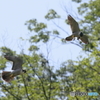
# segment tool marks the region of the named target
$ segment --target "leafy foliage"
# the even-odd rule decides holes
[[[83,58],[82,56],[78,57],[78,61],[67,60],[69,61],[62,62],[60,69],[58,69],[54,71],[55,66],[51,66],[48,59],[42,54],[38,53],[39,48],[40,49],[38,44],[42,42],[42,43],[46,44],[51,39],[51,35],[55,36],[55,35],[59,36],[60,35],[59,31],[55,29],[50,31],[48,28],[47,24],[46,24],[42,22],[38,22],[37,19],[32,19],[26,22],[28,29],[32,32],[32,36],[30,37],[29,41],[31,44],[28,50],[32,53],[30,55],[24,54],[19,54],[22,58],[24,63],[23,68],[27,70],[27,73],[16,77],[16,80],[14,80],[10,83],[5,83],[1,80],[0,79],[1,93],[2,93],[0,99],[3,100],[59,100],[88,100],[99,100],[99,96],[76,96],[74,97],[70,96],[70,92],[74,91],[77,92],[96,92],[100,94],[100,80],[99,82],[100,76],[100,71],[99,73],[100,67],[100,46],[99,48],[100,40],[100,34],[99,36],[100,30],[100,10],[99,3],[100,5],[100,0],[90,0],[90,2],[86,3],[82,3],[78,9],[79,10],[79,14],[83,15],[84,19],[81,22],[82,29],[81,30],[85,33],[83,34],[88,34],[90,40],[90,44],[88,45],[82,45],[84,51],[88,53],[87,57]],[[8,61],[4,59],[2,55],[9,53],[11,55],[18,55],[15,51],[13,51],[9,48],[5,47],[1,47],[0,50],[1,54],[0,59],[0,66],[1,70],[4,70],[8,62]],[[54,19],[60,18],[60,17],[57,13],[57,12],[52,9],[51,8],[45,17],[48,21],[50,21]],[[82,0],[72,0],[79,3]]]
[[[60,17],[57,13],[57,12],[52,9],[51,8],[45,17],[47,20],[55,19],[56,18],[60,18]]]

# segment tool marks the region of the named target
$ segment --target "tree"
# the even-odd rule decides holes
[[[91,0],[87,3],[82,3],[78,9],[80,14],[82,15],[84,19],[80,22],[82,30],[84,34],[88,34],[90,40],[90,44],[89,45],[85,45],[81,43],[82,42],[78,43],[70,42],[72,43],[82,47],[83,51],[87,52],[87,57],[83,58],[81,55],[78,59],[80,60],[76,61],[68,60],[69,61],[62,62],[61,68],[56,70],[56,71],[53,70],[55,66],[51,66],[48,58],[46,58],[44,54],[39,54],[38,50],[40,49],[39,45],[41,44],[45,44],[49,43],[52,38],[60,38],[60,34],[59,30],[51,30],[49,29],[47,24],[43,22],[38,22],[37,19],[31,19],[25,23],[27,25],[29,30],[32,32],[32,36],[30,37],[29,41],[31,44],[29,49],[30,53],[30,55],[24,54],[24,52],[23,52],[19,54],[22,58],[24,62],[23,68],[24,67],[27,71],[28,72],[24,75],[16,77],[16,80],[14,80],[10,83],[8,84],[4,84],[1,79],[0,81],[1,89],[3,95],[5,96],[1,96],[0,100],[39,100],[37,99],[46,100],[67,100],[65,99],[72,100],[97,100],[98,96],[77,96],[77,95],[74,97],[70,96],[70,92],[74,91],[77,92],[95,92],[100,93],[99,85],[100,85],[99,79],[100,77],[99,73],[100,74],[99,70],[100,70],[99,65],[100,67],[99,60],[100,51],[99,48],[99,34],[100,30],[99,27],[100,19],[100,15],[99,11],[100,7],[99,6],[100,2],[99,0],[95,0],[93,1]],[[52,9],[50,9],[45,17],[48,21],[51,21],[55,19],[60,19],[60,15],[58,15],[56,11]],[[19,55],[14,51],[13,51],[9,48],[5,47],[1,47],[1,51],[2,55],[8,53],[12,55]],[[7,64],[9,64],[7,60],[5,60],[1,55],[0,60],[1,63],[0,68],[3,70]],[[65,32],[63,28],[59,26],[53,21],[54,24],[59,28]],[[81,0],[74,0],[72,1],[76,1],[80,4]],[[62,38],[62,42],[64,42],[63,40]]]

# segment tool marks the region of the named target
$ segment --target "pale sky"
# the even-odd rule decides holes
[[[20,42],[22,41],[18,38],[22,37],[26,39],[29,38],[30,35],[26,25],[24,25],[26,21],[36,18],[38,21],[39,22],[43,22],[48,24],[49,25],[49,29],[58,29],[58,28],[53,25],[52,23],[45,20],[44,17],[47,14],[48,10],[52,8],[53,9],[61,16],[61,20],[56,22],[58,23],[57,24],[62,27],[62,28],[68,32],[68,34],[65,33],[59,29],[60,32],[61,32],[61,37],[64,38],[70,34],[71,34],[70,26],[65,24],[64,20],[67,18],[67,13],[65,12],[63,7],[66,6],[67,10],[68,8],[68,13],[74,16],[75,17],[77,10],[76,3],[72,3],[71,0],[0,0],[0,47],[2,46],[6,46],[20,53],[21,49],[25,49],[26,54],[28,51],[29,43],[27,42]],[[65,61],[69,59],[76,60],[79,54],[82,54],[82,49],[77,46],[70,44],[64,44],[64,45],[60,43],[60,39],[57,40],[52,42],[53,45],[48,47],[50,51],[50,53],[48,57],[49,60],[50,58],[50,62],[56,66],[56,67],[60,65],[60,63]],[[39,53],[44,53],[46,57],[47,51],[47,49],[45,45],[42,45],[40,50]],[[75,12],[74,14],[73,11],[75,11]]]

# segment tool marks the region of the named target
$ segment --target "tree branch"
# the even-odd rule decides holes
[[[22,99],[17,97],[19,96],[16,96],[12,93],[8,90],[10,89],[8,89],[3,85],[1,86],[11,95],[18,100],[20,100]]]
[[[22,78],[23,80],[26,93],[28,100],[31,100],[28,95],[27,85],[26,84],[25,80],[23,76],[23,75],[22,73]]]
[[[69,35],[67,31],[66,31],[58,25],[53,21],[53,24],[60,29]]]
[[[35,70],[34,71],[35,75],[37,76],[41,83],[41,84],[45,98],[47,99],[45,100],[48,100],[48,98],[46,94],[45,87],[44,87],[42,79],[39,77]],[[34,67],[30,64],[30,62],[26,57],[27,62],[29,63],[30,67]],[[29,100],[30,100],[30,99],[29,98]]]

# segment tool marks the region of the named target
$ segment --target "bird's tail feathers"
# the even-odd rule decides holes
[[[10,82],[14,77],[14,76],[11,71],[3,71],[2,74],[2,79],[7,82]]]

